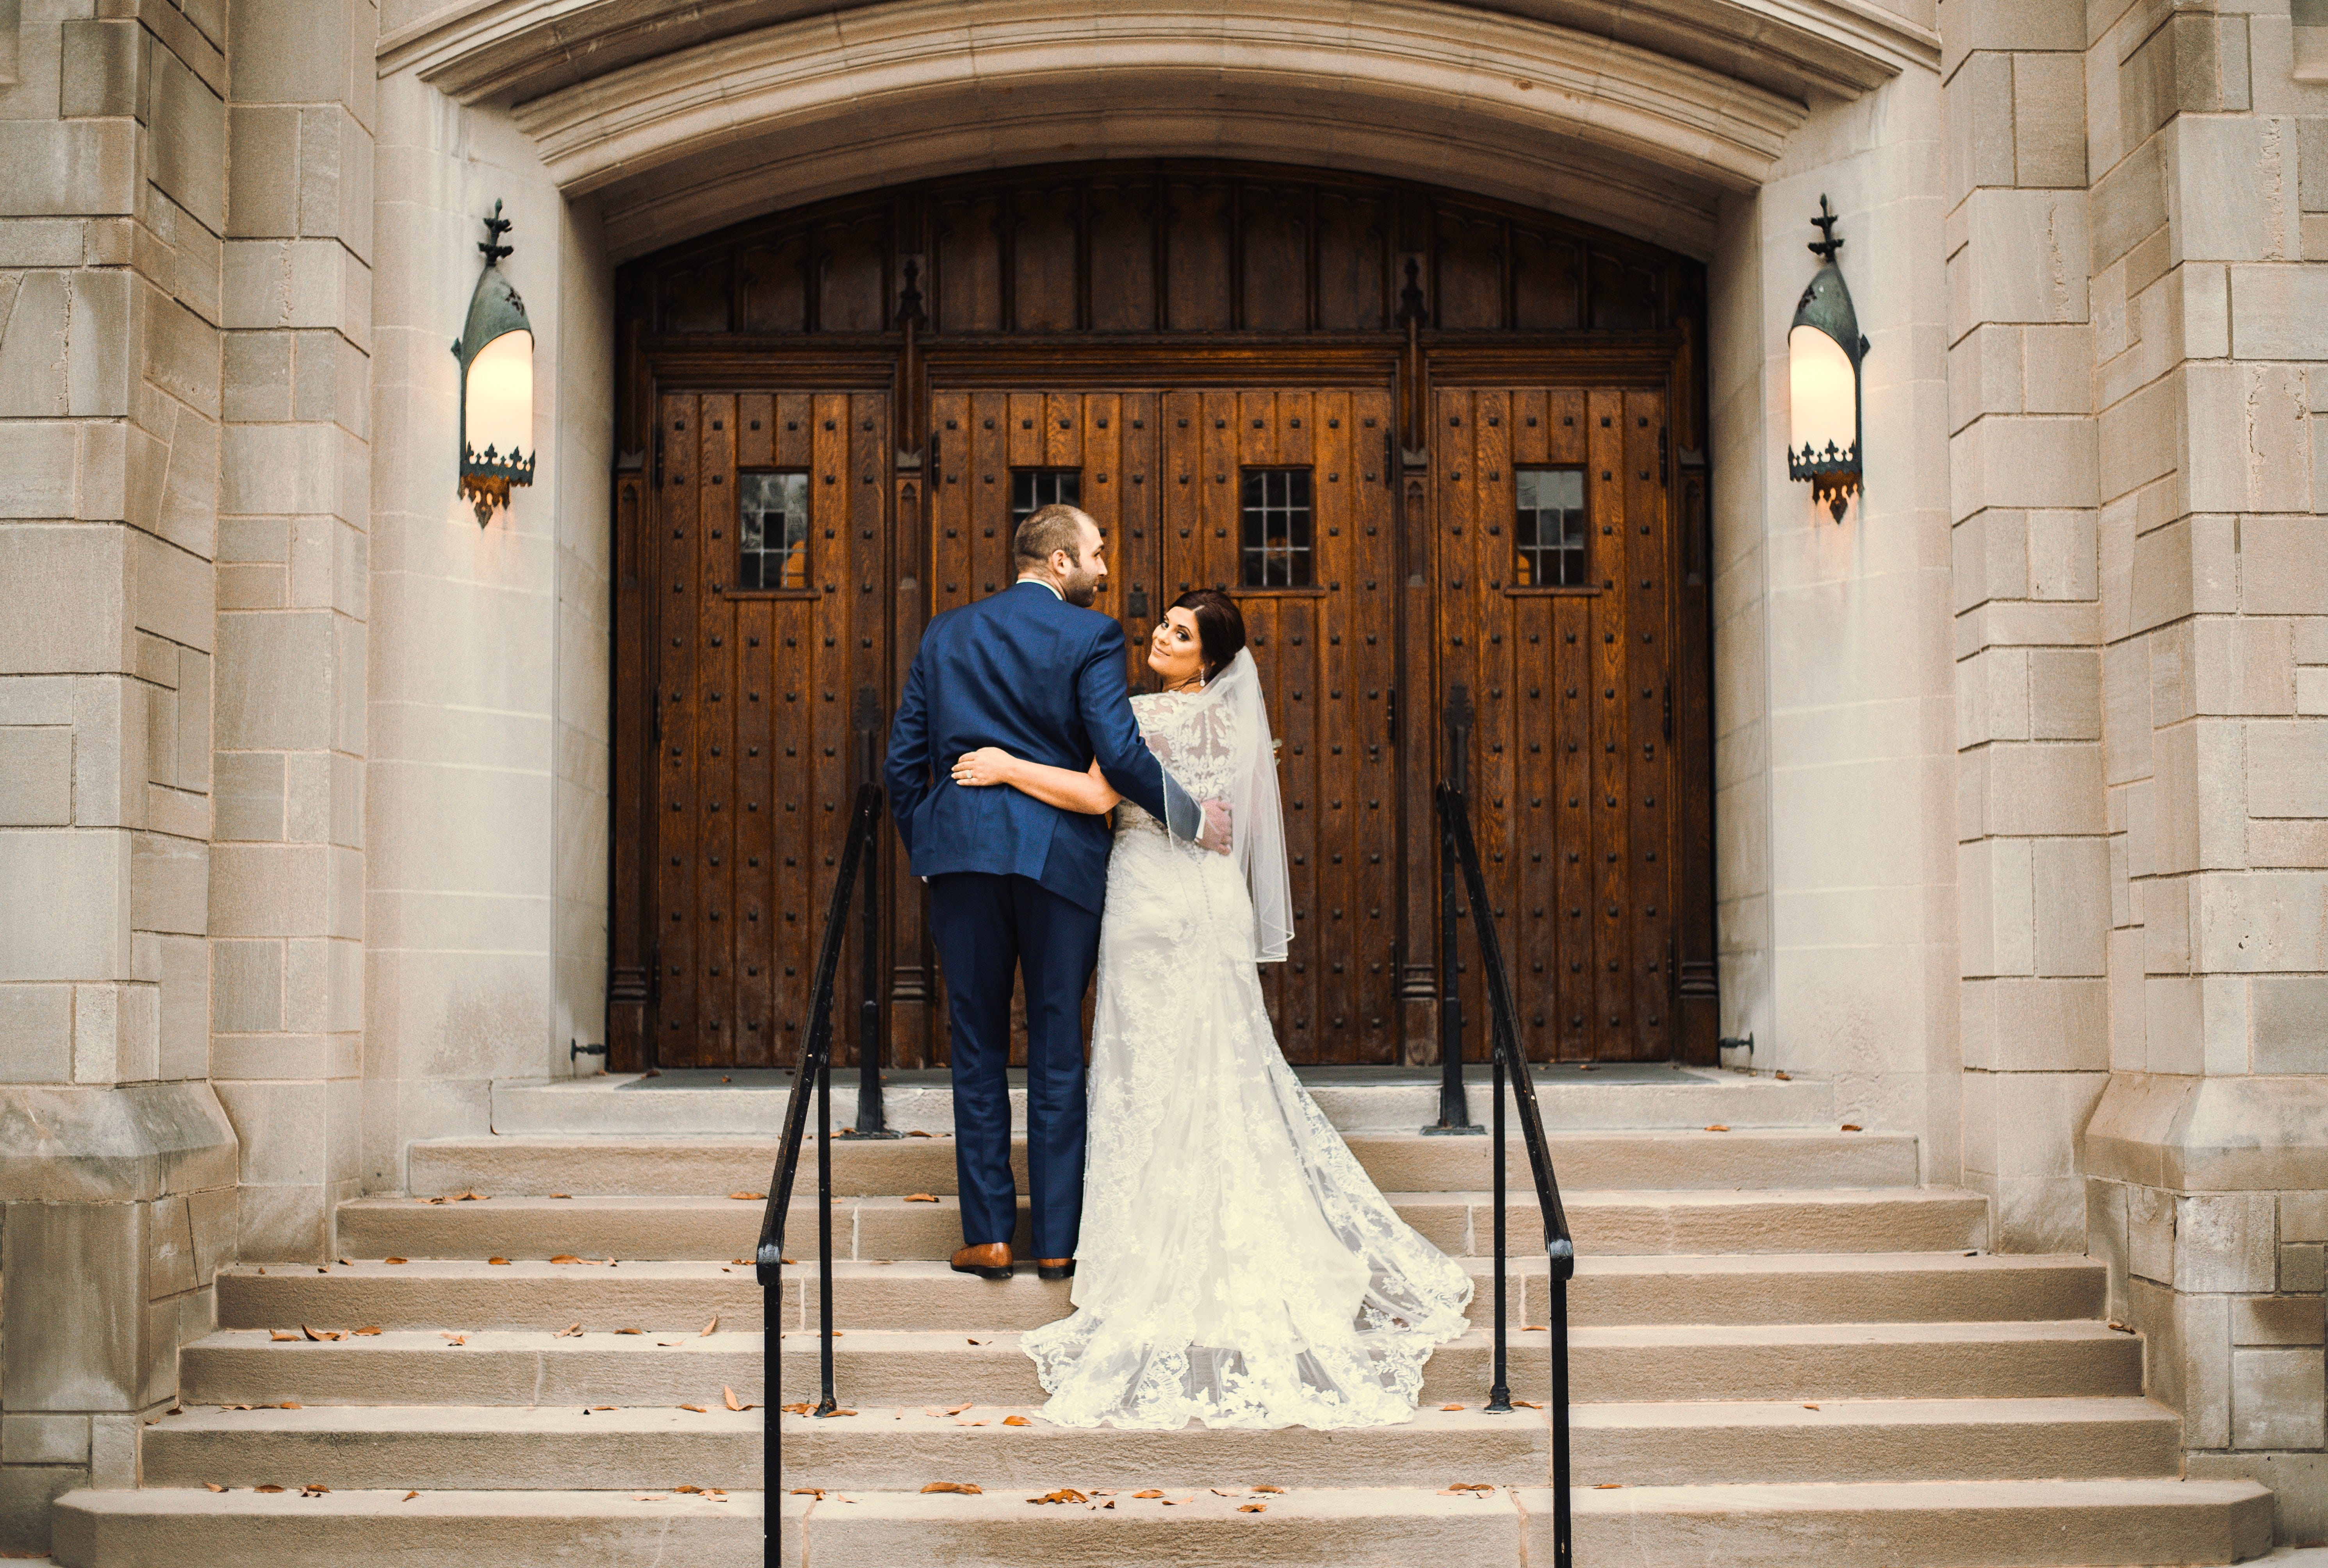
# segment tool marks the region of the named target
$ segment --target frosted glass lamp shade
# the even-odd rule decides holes
[[[465,393],[464,466],[493,465],[497,460],[516,461],[531,443],[532,401],[532,337],[530,332],[508,332],[487,345],[468,366]]]

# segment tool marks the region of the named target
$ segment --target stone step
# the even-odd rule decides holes
[[[652,1080],[627,1073],[545,1082],[497,1081],[492,1092],[492,1128],[502,1135],[777,1136],[789,1105],[789,1075],[779,1070],[665,1070]],[[1833,1128],[1834,1096],[1830,1084],[1661,1064],[1608,1064],[1590,1070],[1565,1064],[1533,1070],[1539,1111],[1547,1127],[1557,1129],[1663,1129],[1721,1122],[1735,1127]],[[1437,1068],[1295,1068],[1320,1108],[1339,1129],[1411,1131],[1437,1121],[1440,1090]],[[890,1131],[953,1131],[953,1089],[943,1069],[885,1074],[884,1120]],[[835,1125],[854,1120],[859,1081],[852,1068],[833,1075]],[[1476,1064],[1465,1074],[1471,1114],[1483,1121],[1491,1114],[1489,1073]],[[1011,1096],[1014,1126],[1025,1128],[1024,1077],[1014,1075]]]
[[[1600,1568],[2055,1568],[2242,1562],[2271,1548],[2271,1494],[2251,1482],[2134,1479],[1619,1488],[1574,1491],[1575,1560]],[[1552,1492],[1544,1487],[1459,1494],[1426,1487],[1251,1492],[1252,1476],[1160,1498],[1113,1498],[1116,1507],[1029,1507],[1018,1488],[970,1495],[867,1491],[784,1498],[783,1557],[827,1568],[895,1568],[906,1563],[1056,1564],[1065,1568],[1164,1562],[1196,1568],[1272,1562],[1404,1568],[1423,1560],[1512,1565],[1552,1561]],[[199,1559],[250,1565],[324,1561],[353,1568],[563,1568],[577,1563],[641,1568],[678,1560],[749,1563],[760,1553],[763,1496],[739,1492],[725,1502],[655,1490],[468,1491],[336,1490],[318,1496],[150,1488],[66,1494],[55,1513],[58,1568],[138,1568]]]
[[[1297,1426],[1267,1432],[1191,1427],[1174,1432],[1060,1429],[1016,1406],[975,1406],[955,1416],[917,1404],[827,1419],[781,1415],[786,1483],[914,1489],[934,1479],[966,1480],[991,1488],[1203,1487],[1239,1475],[1291,1487],[1364,1487],[1386,1475],[1424,1472],[1492,1485],[1542,1485],[1549,1476],[1548,1427],[1538,1411],[1422,1410],[1407,1424],[1329,1432]],[[158,1487],[323,1485],[334,1488],[552,1488],[758,1487],[763,1479],[763,1413],[726,1409],[715,1389],[702,1411],[674,1407],[342,1407],[235,1410],[188,1409],[146,1430],[142,1462],[146,1481]]]
[[[1571,1334],[1572,1396],[1577,1401],[1905,1399],[1941,1389],[1963,1398],[2102,1398],[2142,1392],[2142,1342],[2095,1321],[1977,1323],[1576,1328]],[[747,1402],[764,1400],[762,1336],[755,1332],[622,1337],[603,1331],[560,1338],[543,1329],[475,1331],[457,1348],[429,1330],[398,1330],[333,1342],[274,1342],[265,1329],[228,1329],[207,1336],[181,1351],[182,1397],[187,1404],[296,1401],[305,1404],[680,1404],[730,1385]],[[857,1330],[835,1339],[836,1385],[848,1404],[1036,1404],[1043,1395],[1016,1334]],[[1426,1365],[1422,1403],[1478,1402],[1491,1380],[1492,1348],[1482,1313],[1478,1329],[1442,1347]],[[1548,1398],[1547,1337],[1513,1328],[1507,1372],[1516,1397]],[[784,1336],[785,1398],[798,1398],[819,1386],[819,1338],[812,1329]]]
[[[2163,1405],[2136,1396],[2101,1399],[1974,1398],[1686,1403],[1608,1403],[1573,1408],[1572,1421],[1576,1484],[1588,1487],[1608,1482],[1640,1486],[2176,1477],[2182,1471],[2181,1418]]]
[[[2084,1257],[1910,1253],[1584,1257],[1567,1292],[1572,1323],[1590,1325],[2012,1321],[2097,1317],[2103,1304],[2104,1267]],[[760,1328],[763,1297],[749,1266],[694,1262],[556,1264],[521,1258],[505,1265],[418,1258],[402,1265],[373,1261],[312,1267],[238,1265],[219,1271],[216,1285],[221,1328],[560,1329],[662,1330],[665,1338],[695,1330],[715,1317],[730,1329]],[[930,1262],[848,1262],[834,1264],[835,1326],[860,1329],[1027,1329],[1067,1313],[1069,1282],[1043,1282],[1024,1272],[1006,1282],[979,1280]],[[1508,1282],[1515,1323],[1545,1323],[1551,1302],[1544,1259],[1511,1259]],[[819,1293],[812,1263],[788,1269],[781,1288],[784,1328],[807,1327]],[[1462,1259],[1484,1294],[1490,1262]],[[1475,1300],[1474,1318],[1484,1323],[1489,1304]]]
[[[2270,1493],[2253,1482],[2149,1479],[1942,1481],[1820,1485],[1633,1487],[1574,1491],[1574,1561],[1599,1568],[2101,1568],[2105,1565],[2232,1563],[2268,1551],[2272,1536]],[[1552,1561],[1554,1497],[1549,1488],[1513,1494],[1523,1517],[1526,1563]],[[814,1548],[821,1516],[811,1511],[808,1537]],[[836,1551],[818,1557],[820,1568],[847,1558]]]
[[[1915,1186],[1919,1179],[1915,1138],[1907,1134],[1741,1128],[1735,1131],[1558,1131],[1547,1137],[1563,1194],[1597,1189],[1854,1188]],[[498,1197],[551,1195],[721,1196],[735,1190],[767,1190],[779,1146],[774,1138],[574,1136],[495,1136],[417,1141],[410,1147],[407,1191],[422,1197],[476,1190]],[[1492,1188],[1492,1152],[1488,1139],[1385,1131],[1351,1133],[1347,1141],[1377,1187],[1386,1192],[1478,1192]],[[870,1197],[956,1193],[952,1138],[943,1135],[868,1141],[834,1139],[835,1193]],[[1507,1169],[1516,1194],[1530,1182],[1525,1147],[1515,1138],[1507,1143]],[[812,1190],[816,1159],[812,1144],[802,1153],[801,1178]],[[1024,1141],[1014,1140],[1012,1157],[1021,1191],[1026,1187]]]
[[[1581,1191],[1564,1196],[1572,1233],[1580,1251],[1587,1253],[1890,1252],[1976,1249],[1986,1243],[1987,1199],[1955,1189],[1888,1188],[1798,1190]],[[579,1254],[632,1259],[727,1259],[751,1252],[764,1204],[722,1197],[599,1196],[570,1198],[510,1197],[437,1205],[415,1197],[354,1199],[337,1207],[338,1250],[350,1255],[466,1258]],[[833,1216],[836,1258],[943,1261],[962,1243],[958,1197],[911,1202],[898,1196],[837,1198]],[[1387,1194],[1402,1218],[1450,1255],[1490,1253],[1495,1213],[1489,1195],[1478,1193]],[[1542,1217],[1532,1191],[1516,1185],[1507,1213],[1508,1254],[1538,1253],[1543,1246]],[[785,1239],[794,1249],[816,1246],[818,1204],[797,1197],[788,1213]],[[1032,1254],[1024,1199],[1016,1245],[1020,1256]]]

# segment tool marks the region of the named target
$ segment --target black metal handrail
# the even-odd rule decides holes
[[[1487,1410],[1500,1413],[1511,1411],[1507,1366],[1507,1149],[1505,1127],[1505,1081],[1507,1071],[1541,1210],[1550,1278],[1551,1391],[1546,1409],[1552,1432],[1555,1568],[1567,1568],[1572,1560],[1571,1464],[1568,1347],[1568,1285],[1574,1273],[1574,1249],[1519,1031],[1485,878],[1472,834],[1465,794],[1450,784],[1437,786],[1436,800],[1443,833],[1451,842],[1460,869],[1488,991],[1493,1027],[1494,1113],[1492,1128],[1495,1226],[1494,1378]]]
[[[834,1386],[831,1202],[832,1197],[831,1100],[831,1017],[834,986],[846,933],[849,906],[861,869],[874,866],[870,853],[885,799],[880,787],[868,782],[858,789],[847,837],[827,913],[809,1005],[809,1019],[756,1249],[756,1275],[764,1295],[764,1561],[768,1568],[780,1564],[783,1500],[781,1456],[782,1277],[784,1226],[803,1141],[812,1073],[818,1122],[819,1248],[821,1398],[812,1413],[827,1417],[838,1408]],[[878,1061],[878,1038],[860,1040],[861,1056]]]

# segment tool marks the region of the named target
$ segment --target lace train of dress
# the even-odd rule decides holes
[[[1121,807],[1102,934],[1090,1084],[1089,1145],[1073,1314],[1027,1333],[1022,1341],[1051,1397],[1040,1414],[1064,1425],[1177,1431],[1193,1418],[1212,1426],[1347,1428],[1411,1421],[1425,1361],[1439,1345],[1464,1331],[1471,1283],[1466,1272],[1398,1218],[1281,1057],[1258,983],[1251,897],[1228,859],[1171,840],[1153,820],[1128,803]],[[1166,693],[1136,699],[1144,729],[1193,795],[1206,799],[1206,737],[1173,725],[1175,697]]]

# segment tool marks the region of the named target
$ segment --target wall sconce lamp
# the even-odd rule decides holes
[[[514,224],[501,217],[502,202],[496,200],[493,216],[483,221],[489,237],[477,247],[487,259],[470,302],[464,333],[452,346],[462,373],[460,493],[472,502],[480,528],[487,524],[494,509],[509,506],[511,486],[531,484],[537,455],[522,450],[532,439],[532,333],[521,298],[496,264],[513,250],[499,240]]]
[[[1788,457],[1790,480],[1810,482],[1815,501],[1826,502],[1835,522],[1841,523],[1850,499],[1862,486],[1860,364],[1871,343],[1859,332],[1854,305],[1835,257],[1845,242],[1833,234],[1837,220],[1823,193],[1820,214],[1810,221],[1824,236],[1807,248],[1824,262],[1801,296],[1788,333],[1791,431]]]

